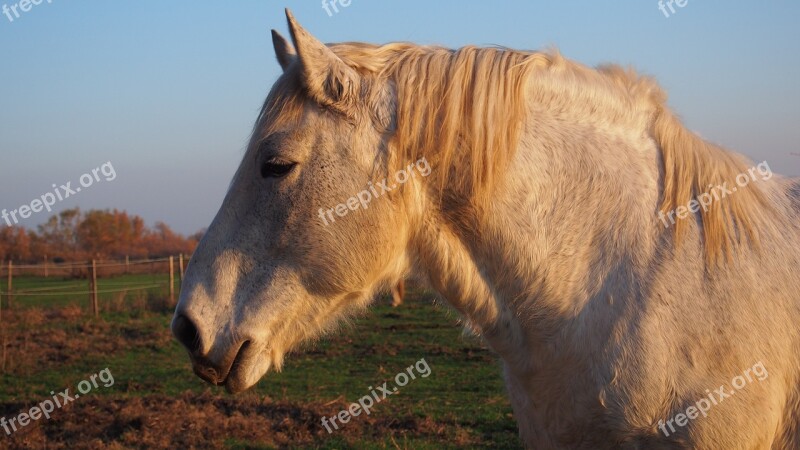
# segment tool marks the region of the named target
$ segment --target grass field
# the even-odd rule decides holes
[[[81,305],[85,306],[89,304],[89,282],[85,279],[66,279],[59,277],[43,278],[45,277],[19,276],[13,278],[14,304],[21,308],[60,307],[70,305]],[[154,296],[163,296],[167,291],[169,281],[167,274],[145,274],[141,275],[127,275],[98,279],[98,296],[100,302],[113,307],[118,306],[113,304],[119,300],[125,300],[129,302],[137,298],[149,295]],[[4,276],[0,287],[0,291],[7,292],[7,282]],[[175,288],[177,292],[179,280],[175,280]],[[4,299],[4,307],[8,300]],[[82,294],[73,294],[80,291]],[[126,287],[131,290],[125,291]]]
[[[464,336],[455,316],[432,303],[433,296],[411,289],[403,306],[391,309],[384,298],[372,310],[332,336],[289,356],[283,373],[270,373],[254,389],[233,397],[193,376],[185,351],[172,339],[168,329],[172,311],[162,288],[137,296],[101,295],[101,317],[93,318],[88,312],[87,296],[16,297],[13,310],[3,309],[2,324],[6,352],[5,371],[0,377],[0,416],[9,418],[69,387],[73,393],[79,382],[106,368],[114,375],[113,387],[100,386],[55,413],[49,420],[41,419],[8,436],[0,428],[0,447],[14,448],[150,448],[516,448],[521,446],[502,382],[500,364],[475,337]],[[321,423],[322,416],[331,417],[387,380],[392,385],[395,375],[423,357],[432,371],[428,377],[415,379],[375,406],[369,416],[362,414],[329,435]],[[15,289],[67,286],[70,280],[15,279]],[[145,283],[154,279],[140,276],[99,281],[100,289],[129,282]]]

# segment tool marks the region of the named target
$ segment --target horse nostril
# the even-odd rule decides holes
[[[191,354],[198,355],[200,348],[200,337],[196,327],[187,317],[181,314],[174,319],[172,325],[172,331],[177,340],[188,349]]]

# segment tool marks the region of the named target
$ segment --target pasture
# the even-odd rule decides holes
[[[51,397],[50,391],[74,390],[80,381],[107,367],[114,377],[114,385],[96,389],[51,414],[51,419],[41,418],[9,436],[0,428],[0,448],[458,448],[518,448],[521,444],[502,381],[499,361],[475,337],[465,336],[455,314],[435,304],[433,295],[411,288],[402,307],[390,308],[388,298],[381,298],[371,310],[334,334],[290,356],[282,373],[271,373],[251,390],[233,397],[193,376],[185,350],[170,336],[169,325],[174,307],[163,287],[135,293],[100,294],[100,317],[93,318],[85,296],[16,297],[10,311],[4,301],[2,315],[2,337],[6,352],[5,368],[0,377],[0,417],[10,418]],[[331,417],[378,386],[423,357],[429,365],[431,375],[411,381],[397,393],[376,404],[369,416],[362,414],[329,435],[321,423],[322,416]],[[98,280],[100,290],[127,285],[163,284],[164,275],[130,275]],[[62,287],[65,292],[73,290],[75,281],[51,278],[21,277],[13,287],[22,290]]]

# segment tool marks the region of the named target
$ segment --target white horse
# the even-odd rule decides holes
[[[746,159],[703,141],[686,130],[665,105],[665,96],[653,81],[615,67],[587,68],[554,54],[471,47],[454,50],[409,44],[321,44],[287,13],[293,44],[273,32],[275,50],[283,72],[265,102],[246,153],[220,209],[190,263],[172,326],[174,334],[188,349],[197,375],[234,393],[251,387],[271,368],[280,369],[287,351],[332,329],[339,320],[366,307],[376,294],[410,273],[426,281],[476,329],[503,361],[507,387],[523,441],[532,448],[719,449],[800,448],[799,344],[800,296],[800,183],[773,175],[765,162],[752,169]],[[429,177],[418,176],[421,160],[431,168]],[[720,385],[736,395],[712,397]]]

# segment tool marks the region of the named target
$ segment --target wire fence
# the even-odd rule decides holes
[[[0,321],[4,310],[21,306],[30,307],[43,306],[58,302],[74,303],[75,299],[86,298],[95,316],[99,314],[100,295],[117,294],[125,295],[140,292],[144,295],[158,291],[168,295],[169,302],[174,303],[176,294],[176,281],[179,288],[188,258],[182,255],[140,260],[94,260],[83,262],[28,264],[14,264],[12,260],[0,264]]]
[[[14,276],[42,276],[46,278],[51,277],[71,277],[78,278],[87,276],[92,266],[92,261],[80,262],[57,262],[45,261],[39,264],[19,264],[8,261],[0,261],[0,276],[7,276],[10,266]],[[102,276],[109,276],[127,274],[139,274],[162,273],[166,272],[170,258],[185,258],[180,256],[137,260],[95,260],[95,266],[100,272]]]

